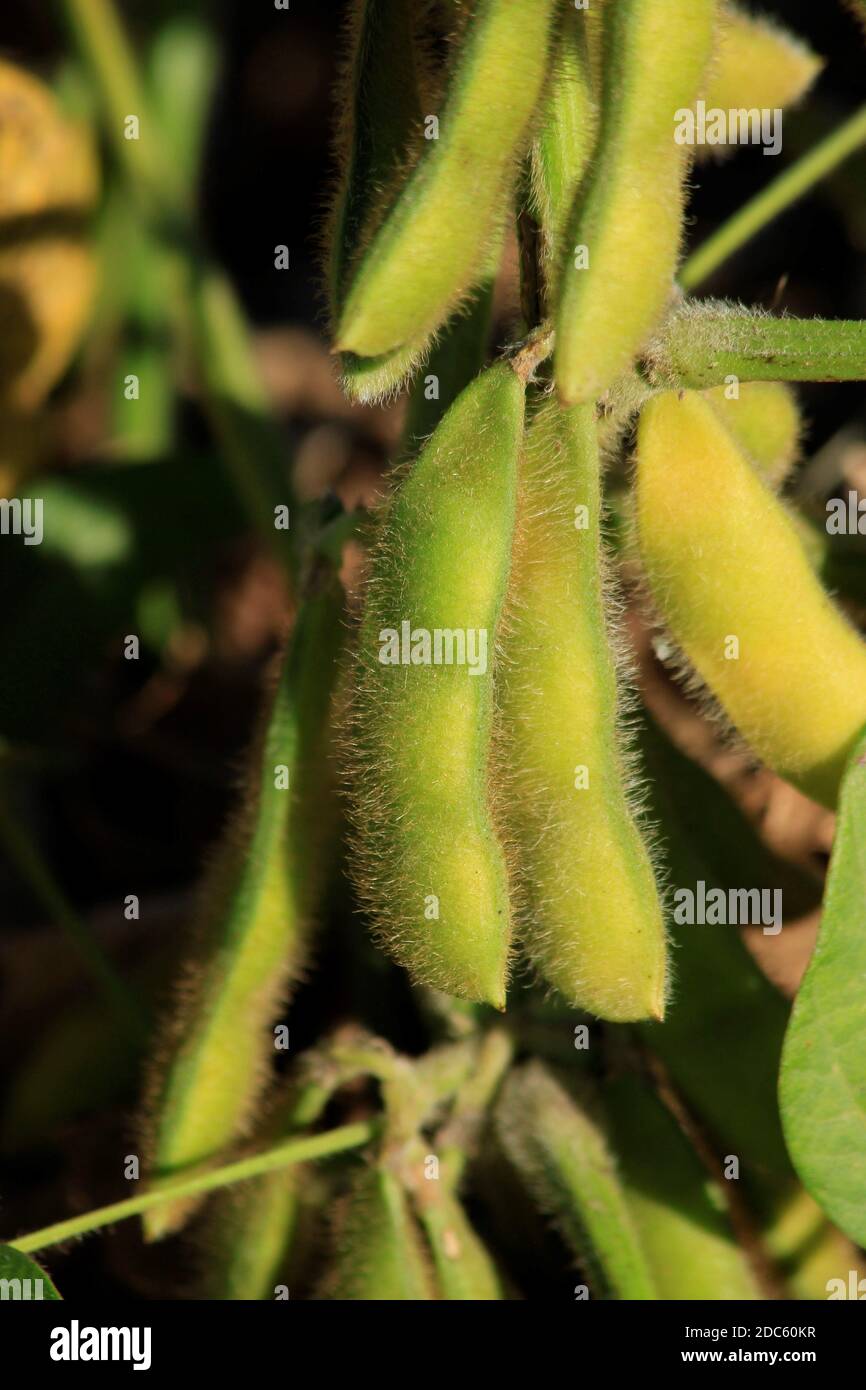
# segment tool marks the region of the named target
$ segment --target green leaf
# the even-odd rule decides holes
[[[838,823],[818,941],[793,1009],[785,1042],[780,1077],[780,1106],[787,1145],[802,1181],[830,1217],[859,1244],[866,1244],[866,1051],[862,1042],[866,1015],[866,736],[861,734],[845,772],[840,799]]]
[[[46,1272],[30,1258],[9,1245],[0,1245],[0,1301],[61,1300],[61,1295]]]

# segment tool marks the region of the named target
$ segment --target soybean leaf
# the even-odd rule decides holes
[[[788,1149],[802,1181],[830,1217],[859,1244],[866,1244],[866,1054],[863,1047],[863,1030],[866,1019],[866,736],[861,735],[846,769],[842,785],[836,838],[829,872],[822,922],[815,950],[795,1003],[784,1046],[780,1079],[780,1103]]]
[[[30,1258],[9,1245],[0,1245],[0,1295],[3,1299],[24,1300],[61,1300],[61,1296],[51,1279],[43,1269]]]

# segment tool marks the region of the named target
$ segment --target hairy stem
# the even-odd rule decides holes
[[[741,381],[805,381],[818,382],[866,380],[866,321],[807,319],[763,315],[708,301],[690,305],[670,318],[648,350],[644,363],[651,385],[663,389],[704,389],[725,383],[732,376]]]
[[[377,1128],[373,1122],[359,1122],[340,1127],[319,1135],[292,1139],[260,1153],[196,1176],[179,1180],[163,1187],[157,1192],[149,1191],[36,1231],[11,1242],[11,1247],[23,1253],[30,1253],[141,1214],[162,1204],[181,1198],[196,1196],[299,1163],[329,1156],[360,1147],[374,1138]]]

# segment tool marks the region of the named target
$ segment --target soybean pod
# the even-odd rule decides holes
[[[445,1190],[432,1201],[419,1206],[418,1212],[430,1249],[440,1297],[448,1301],[497,1301],[504,1297],[501,1281],[492,1258],[470,1223],[459,1198],[453,1192]]]
[[[744,108],[774,111],[792,106],[803,97],[822,69],[823,61],[799,38],[768,18],[751,14],[737,5],[723,4],[720,8],[715,48],[702,94],[707,113],[719,109],[726,113]],[[717,152],[723,141],[698,147],[698,155]]]
[[[422,113],[410,0],[353,0],[348,29],[348,51],[340,91],[341,117],[336,143],[341,172],[327,234],[329,292],[332,321],[338,322],[352,273],[407,175],[411,147],[422,143]],[[414,368],[429,344],[425,334],[394,351],[373,356],[342,354],[343,387],[351,397],[366,401],[391,394]]]
[[[372,357],[404,349],[435,332],[483,275],[488,253],[502,232],[519,159],[545,79],[555,27],[556,0],[478,0],[453,57],[453,69],[443,109],[419,159],[356,266],[336,330],[337,350]]]
[[[677,114],[691,107],[697,97],[712,46],[714,0],[616,0],[603,8],[603,90],[601,132],[591,174],[577,193],[564,249],[556,321],[555,377],[563,403],[587,402],[601,394],[630,364],[660,317],[670,294],[680,245],[688,149],[675,138]]]
[[[516,504],[517,457],[523,428],[524,387],[509,365],[498,364],[484,372],[458,397],[387,504],[373,558],[367,601],[359,639],[356,690],[349,722],[350,804],[354,841],[353,876],[379,942],[421,983],[462,997],[504,1008],[510,933],[510,915],[505,858],[497,836],[492,790],[493,672],[510,564]]]
[[[634,1074],[607,1082],[603,1088],[603,1099],[628,1205],[654,1279],[658,1300],[757,1300],[763,1295],[745,1254],[737,1242],[721,1186],[711,1178],[700,1157],[648,1081]]]
[[[638,545],[651,599],[659,616],[687,660],[758,757],[813,798],[833,807],[846,758],[866,720],[866,645],[822,589],[788,513],[750,463],[709,402],[694,392],[662,393],[644,406],[639,420],[636,495]]]
[[[802,425],[796,396],[792,387],[786,383],[756,381],[733,384],[709,389],[704,394],[719,414],[726,427],[773,488],[781,488],[796,462],[799,450]]]
[[[218,1196],[206,1227],[203,1253],[206,1270],[202,1293],[205,1297],[221,1300],[261,1300],[274,1298],[285,1268],[288,1253],[297,1234],[301,1215],[299,1185],[311,1177],[302,1169],[290,1169],[256,1178]]]
[[[576,1102],[540,1062],[532,1062],[509,1076],[496,1112],[497,1132],[506,1155],[542,1212],[552,1219],[580,1266],[586,1269],[596,1296],[645,1301],[658,1297],[655,1278],[642,1245],[596,1102],[589,1095]]]
[[[598,93],[593,72],[591,38],[595,12],[574,10],[566,16],[556,50],[554,68],[543,121],[534,140],[530,156],[530,206],[541,233],[541,249],[545,283],[544,302],[555,292],[555,281],[561,269],[563,234],[574,200],[592,156],[598,129]]]
[[[406,1193],[398,1178],[385,1166],[368,1166],[355,1179],[336,1217],[333,1263],[322,1287],[320,1298],[334,1300],[369,1301],[427,1301],[436,1297],[429,1260]]]
[[[628,799],[629,776],[615,661],[605,621],[600,474],[594,408],[581,406],[563,410],[551,399],[539,408],[528,429],[521,459],[518,522],[501,676],[502,751],[514,882],[523,900],[520,935],[527,952],[542,974],[572,1004],[615,1022],[663,1016],[665,997],[665,940],[662,913],[650,859]]]
[[[267,1074],[274,1041],[268,1031],[308,956],[310,923],[321,881],[324,846],[329,825],[327,719],[342,629],[340,598],[331,587],[304,602],[251,763],[251,786],[240,811],[227,830],[203,886],[198,915],[199,951],[188,969],[151,1084],[147,1121],[153,1183],[208,1163],[249,1126]],[[189,1202],[169,1202],[146,1214],[145,1231],[153,1240],[181,1226],[192,1208]]]

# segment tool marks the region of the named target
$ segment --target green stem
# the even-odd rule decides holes
[[[72,909],[39,852],[30,840],[8,806],[4,789],[0,788],[0,841],[9,859],[50,917],[66,934],[107,1001],[134,1042],[138,1045],[148,1034],[148,1021],[137,999],[116,972],[87,926]]]
[[[724,383],[730,376],[742,381],[805,381],[816,382],[866,380],[866,321],[799,319],[785,316],[777,317],[735,310],[716,301],[691,302],[682,312],[671,317],[647,352],[644,366],[651,384],[658,389],[704,389]]]
[[[260,1176],[295,1164],[336,1154],[362,1146],[374,1138],[378,1128],[371,1122],[359,1122],[340,1127],[319,1135],[289,1140],[266,1151],[196,1176],[161,1186],[159,1190],[146,1192],[42,1229],[9,1243],[22,1253],[30,1253],[141,1214],[170,1201],[204,1194],[225,1186]]]
[[[783,172],[730,218],[687,259],[680,272],[679,281],[684,290],[693,290],[754,235],[778,215],[807,193],[821,180],[866,142],[866,106],[862,106],[839,127]]]
[[[135,58],[112,0],[61,0],[62,8],[75,43],[96,82],[103,108],[107,134],[119,163],[126,173],[131,189],[149,216],[165,212],[167,196],[170,206],[181,195],[172,186],[172,175],[162,159],[157,129],[151,114]],[[127,138],[126,122],[129,116],[137,116],[139,123],[139,139]]]
[[[490,1106],[514,1058],[514,1043],[505,1030],[493,1028],[484,1037],[473,1069],[458,1090],[449,1119],[436,1136],[436,1142],[444,1186],[455,1192],[459,1188],[465,1168],[476,1147]]]

